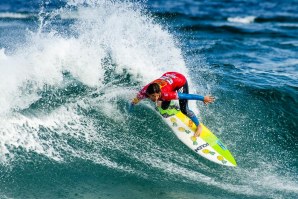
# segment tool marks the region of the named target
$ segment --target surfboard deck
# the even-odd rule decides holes
[[[202,127],[202,131],[199,137],[195,137],[194,134],[196,130],[196,126],[191,119],[181,112],[178,106],[173,101],[168,109],[164,110],[159,107],[156,108],[158,112],[162,117],[178,138],[180,140],[188,147],[196,153],[209,160],[221,165],[230,166],[238,166],[234,158],[230,152],[224,144],[205,126],[201,123]]]

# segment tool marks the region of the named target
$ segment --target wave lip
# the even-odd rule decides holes
[[[237,23],[249,24],[254,22],[256,18],[256,16],[247,16],[245,17],[229,17],[227,20],[227,21]]]
[[[32,16],[31,14],[21,13],[6,12],[2,12],[2,14],[0,11],[0,19],[24,19],[31,18]]]

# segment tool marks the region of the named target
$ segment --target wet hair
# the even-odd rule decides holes
[[[148,95],[156,93],[160,93],[161,91],[159,84],[155,83],[151,83],[147,88],[146,93]]]

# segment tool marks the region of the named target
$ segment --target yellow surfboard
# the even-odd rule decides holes
[[[224,144],[206,127],[201,123],[202,127],[202,131],[199,137],[195,137],[194,134],[197,128],[195,124],[185,115],[180,111],[178,107],[173,101],[168,109],[164,110],[159,107],[158,106],[157,110],[165,121],[173,131],[178,138],[187,146],[196,153],[211,161],[212,161],[218,164],[229,166],[238,166],[234,158],[230,152]]]

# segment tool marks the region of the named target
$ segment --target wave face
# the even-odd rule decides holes
[[[297,133],[298,84],[297,79],[297,33],[294,8],[283,3],[279,5],[269,2],[259,4],[255,1],[237,3],[238,10],[232,2],[188,1],[152,0],[143,2],[98,0],[38,1],[26,3],[15,0],[0,3],[0,165],[0,198],[174,198],[296,198],[298,194]],[[200,103],[190,102],[190,106],[199,116],[200,120],[214,132],[228,147],[233,154],[239,166],[235,168],[222,167],[200,157],[193,153],[178,140],[153,109],[154,105],[146,101],[135,107],[134,112],[129,114],[127,104],[141,87],[166,71],[178,71],[188,76],[191,92],[215,95],[217,102],[207,107]],[[282,10],[273,16],[277,6]],[[248,11],[245,9],[248,5],[252,8]],[[262,9],[263,17],[258,14]]]

